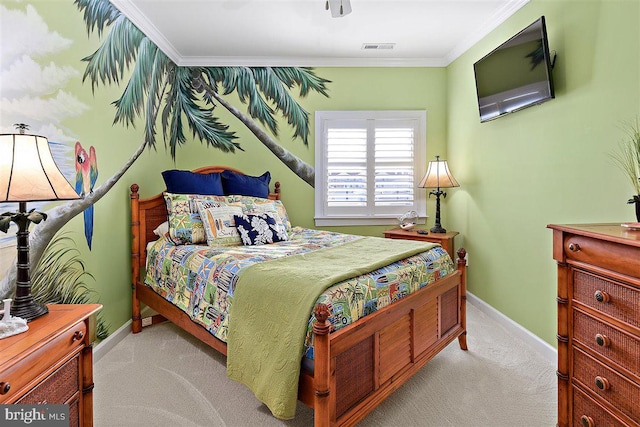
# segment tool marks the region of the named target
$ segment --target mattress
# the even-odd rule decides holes
[[[227,342],[230,308],[233,303],[234,290],[242,269],[253,264],[328,248],[361,238],[357,236],[326,231],[292,227],[287,241],[267,245],[247,246],[211,247],[204,245],[176,245],[166,238],[159,238],[148,251],[145,284],[167,300],[189,315],[192,320],[205,328],[221,341]],[[338,330],[373,312],[384,307],[453,272],[456,267],[447,252],[439,245],[429,250],[393,263],[365,274],[336,283],[321,294],[317,301],[328,305],[332,313],[330,320],[334,330]],[[304,356],[313,359],[313,335],[310,330],[314,319],[310,314]]]

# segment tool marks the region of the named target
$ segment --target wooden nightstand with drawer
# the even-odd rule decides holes
[[[558,264],[558,426],[581,425],[587,427],[602,425],[611,426],[640,426],[640,319],[640,231],[629,230],[617,224],[585,224],[581,225],[549,225],[553,231],[553,255]]]
[[[98,304],[84,304],[80,305],[48,305],[49,313],[35,319],[28,324],[29,331],[0,340],[0,404],[69,404],[70,426],[93,426],[93,405],[92,401],[93,373],[92,343],[95,338],[95,314],[102,306]]]
[[[434,233],[429,231],[423,235],[417,231],[425,232],[428,230],[418,229],[405,230],[399,227],[384,231],[385,238],[410,240],[414,240],[426,242],[438,243],[448,252],[454,262],[456,258],[454,243],[454,239],[459,233],[455,231],[449,231],[445,233]]]

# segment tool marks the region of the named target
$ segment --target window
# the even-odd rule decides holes
[[[426,111],[317,111],[316,115],[315,210],[316,225],[359,225],[396,224],[398,216],[410,210],[416,210],[421,217],[426,217],[425,191],[416,187],[426,170]]]

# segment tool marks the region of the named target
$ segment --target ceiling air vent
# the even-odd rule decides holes
[[[390,50],[394,48],[395,43],[365,43],[361,46],[363,50]]]

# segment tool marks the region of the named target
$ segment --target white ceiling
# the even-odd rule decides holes
[[[325,0],[110,0],[166,54],[178,65],[231,66],[446,66],[528,2],[530,0],[351,0],[352,13],[340,18],[332,18],[330,12],[325,9]],[[362,48],[365,43],[393,43],[393,49],[373,50]]]

